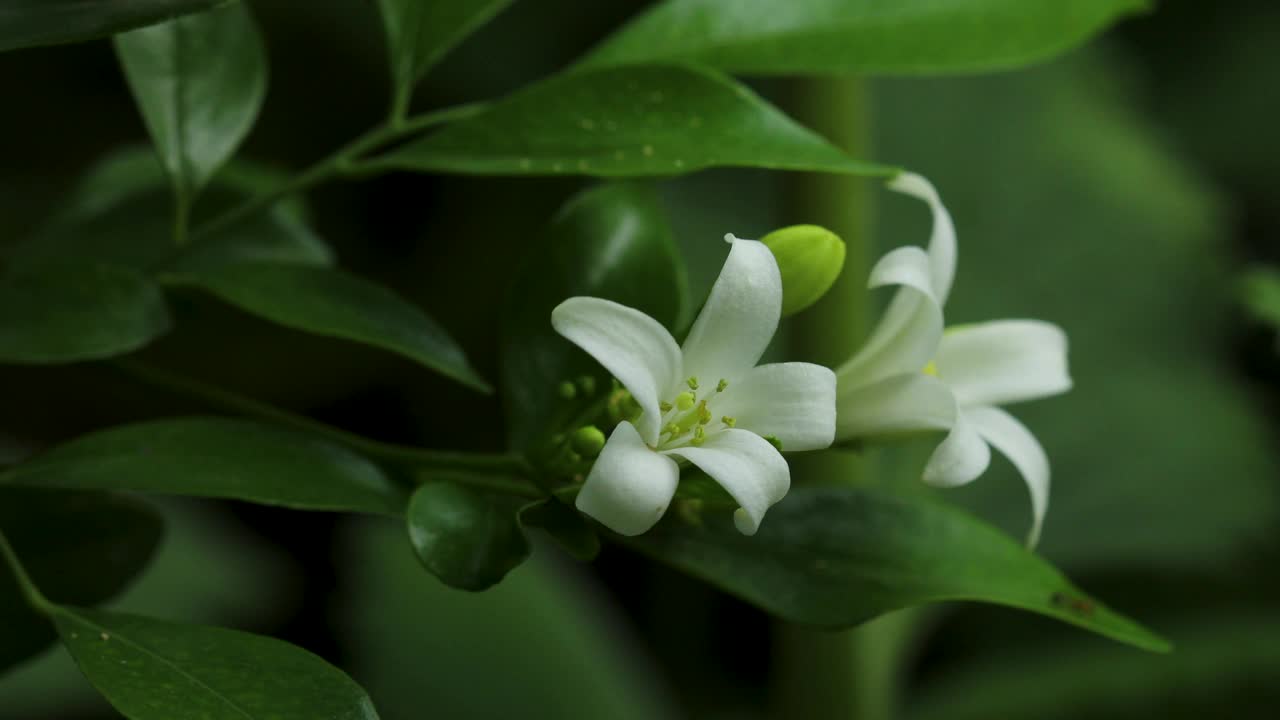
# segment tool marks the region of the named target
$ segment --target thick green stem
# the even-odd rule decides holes
[[[177,395],[196,399],[212,407],[289,426],[327,438],[371,457],[412,470],[448,471],[459,482],[482,485],[495,490],[503,476],[522,478],[529,476],[529,468],[523,457],[517,455],[439,451],[381,442],[339,429],[304,416],[188,378],[130,361],[116,361],[111,365],[136,381]],[[526,484],[513,484],[507,487],[520,487],[527,492],[535,489]]]
[[[0,554],[11,570],[16,582],[26,601],[32,609],[42,614],[50,615],[57,607],[44,596],[30,577],[5,535],[0,530]]]
[[[817,720],[890,720],[896,692],[897,650],[905,633],[893,615],[848,632],[827,633],[784,625],[777,627],[777,708],[781,717],[801,717]],[[834,175],[802,175],[791,184],[787,223],[812,223],[827,227],[847,242],[846,264],[838,281],[821,301],[789,321],[790,357],[836,367],[855,353],[867,332],[869,312],[866,282],[873,251],[874,206],[872,180]],[[798,80],[793,114],[856,158],[872,160],[869,92],[864,80],[851,78]],[[856,482],[861,474],[877,470],[868,459],[830,453],[805,463],[793,463],[793,482]]]

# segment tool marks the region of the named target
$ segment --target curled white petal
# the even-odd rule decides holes
[[[842,380],[837,389],[837,439],[846,440],[928,430],[949,430],[954,423],[957,411],[957,404],[951,392],[938,378],[918,372],[893,376],[868,385],[845,385]]]
[[[1030,320],[1002,320],[958,327],[946,330],[939,346],[936,364],[939,376],[951,387],[962,405],[995,405],[1034,399],[1061,393],[1071,389],[1072,382],[1068,371],[1066,334],[1057,326],[1046,322]]]
[[[632,424],[623,421],[616,427],[596,461],[576,499],[576,507],[619,534],[633,536],[646,532],[663,516],[676,490],[679,472],[677,464],[671,459],[650,449]]]
[[[889,188],[924,200],[931,208],[933,224],[928,250],[931,266],[932,285],[939,305],[945,304],[954,279],[957,257],[956,235],[952,219],[932,184],[922,176],[904,171],[888,183]]]
[[[993,407],[966,408],[965,414],[981,436],[1009,459],[1022,476],[1027,485],[1032,500],[1033,522],[1027,541],[1028,547],[1034,547],[1038,542],[1049,502],[1050,470],[1047,455],[1032,433],[1019,421],[1003,410]]]
[[[926,466],[923,477],[925,482],[938,487],[956,487],[973,481],[986,470],[990,462],[990,448],[967,417],[968,409],[957,412],[949,434],[934,452]]]
[[[590,297],[574,297],[563,302],[552,311],[552,323],[557,332],[587,352],[621,382],[633,396],[644,412],[638,420],[640,435],[650,445],[657,441],[661,421],[660,400],[679,380],[681,372],[681,354],[675,340],[661,324],[642,312],[608,300]]]
[[[729,429],[711,436],[701,447],[688,446],[664,451],[684,458],[705,472],[720,484],[740,504],[740,510],[734,513],[735,525],[742,534],[752,535],[756,532],[768,508],[783,498],[790,487],[790,475],[786,460],[770,443],[754,433],[739,429]]]
[[[781,276],[775,259],[768,247],[758,241],[737,239],[731,238],[730,252],[705,304],[692,326],[683,346],[685,374],[713,384],[722,379],[733,380],[753,367],[765,351],[777,328],[781,312],[782,294]]]
[[[943,333],[943,312],[931,284],[930,258],[919,247],[903,247],[886,254],[871,271],[871,288],[893,283],[901,286],[868,340],[853,358],[840,367],[837,372],[842,383],[868,384],[894,375],[920,371],[934,358]]]
[[[775,436],[780,442],[784,451],[805,451],[829,447],[834,440],[836,423],[835,376],[831,370],[816,364],[793,362],[758,366],[730,384],[722,400],[714,404],[716,415],[733,417],[737,427],[764,436]]]

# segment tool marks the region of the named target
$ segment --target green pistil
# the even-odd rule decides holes
[[[692,392],[681,392],[676,398],[676,407],[682,411],[686,411],[694,407],[696,400],[696,395]]]

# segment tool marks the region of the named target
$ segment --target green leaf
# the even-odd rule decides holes
[[[920,495],[909,496],[883,488],[804,488],[793,489],[786,499],[772,509],[756,536],[746,537],[736,530],[728,513],[706,513],[697,524],[671,515],[650,533],[623,542],[787,620],[830,628],[849,627],[895,609],[937,602],[963,600],[994,603],[1039,613],[1147,650],[1168,651],[1167,642],[1083,593],[1050,565],[998,531],[963,512]]]
[[[518,520],[522,528],[539,528],[545,531],[569,554],[580,561],[589,562],[599,554],[601,547],[599,536],[592,525],[577,511],[555,498],[546,498],[529,504],[519,510]]]
[[[1120,18],[1148,7],[1145,0],[898,0],[889,3],[870,0],[795,0],[782,4],[768,0],[668,0],[654,6],[595,49],[583,63],[588,67],[680,61],[690,61],[737,73],[757,74],[936,73],[993,70],[1017,67],[1058,54],[1086,40]]]
[[[161,161],[174,186],[181,221],[192,199],[231,155],[250,130],[265,97],[267,78],[265,48],[252,17],[244,4],[237,3],[116,36],[115,45],[124,72]]]
[[[888,176],[897,171],[893,168],[855,161],[812,132],[802,127],[741,84],[707,69],[674,66],[613,68],[554,77],[512,95],[485,110],[365,163],[367,168],[497,175],[587,175],[605,177],[676,175],[715,166],[738,166]]]
[[[610,387],[610,377],[587,355],[555,333],[550,322],[551,309],[570,296],[588,295],[606,298],[642,310],[671,329],[680,319],[687,303],[685,271],[655,195],[643,185],[615,183],[594,187],[570,199],[530,249],[506,302],[500,334],[501,373],[507,405],[509,440],[513,448],[522,449],[559,429],[553,425],[567,421],[566,411],[571,410],[556,392],[559,383],[586,375],[594,377],[598,393]]]
[[[0,363],[29,364],[57,364],[104,358],[133,352],[170,329],[170,319],[162,294],[154,284],[133,269],[102,264],[52,264],[38,269],[17,271],[0,279]]]
[[[368,694],[344,673],[307,651],[275,639],[227,629],[171,623],[135,615],[61,607],[54,617],[60,637],[85,675],[120,712],[132,720],[167,720],[198,717],[210,720],[313,720],[317,718],[374,719],[378,718]]]
[[[407,515],[408,534],[417,557],[432,574],[451,587],[471,591],[482,591],[498,583],[506,574],[526,560],[530,553],[530,546],[516,520],[517,505],[509,498],[495,496],[450,482],[428,482],[421,486],[411,498]]]
[[[383,287],[336,270],[277,263],[242,263],[167,274],[161,277],[165,284],[200,288],[245,311],[290,328],[365,344],[396,353],[481,392],[492,392],[491,387],[470,367],[462,350],[435,321],[418,308]]]
[[[0,51],[25,47],[75,42],[109,35],[158,22],[181,15],[211,8],[228,0],[95,0],[89,3],[82,0],[7,0],[0,8]]]
[[[1273,267],[1260,267],[1251,268],[1240,280],[1239,294],[1243,304],[1257,320],[1275,329],[1280,329],[1280,271]]]
[[[303,433],[251,421],[206,417],[193,417],[136,423],[95,432],[70,441],[0,475],[0,481],[29,486],[92,489],[112,489],[204,497],[226,498],[299,509],[360,512],[395,515],[404,511],[404,495],[378,467],[358,454]]]
[[[330,248],[307,226],[308,217],[300,198],[288,199],[225,230],[199,237],[180,249],[173,244],[170,211],[172,200],[167,179],[151,148],[133,147],[112,153],[93,165],[59,204],[57,213],[32,235],[15,245],[6,259],[12,267],[26,267],[62,261],[68,257],[102,260],[147,271],[163,267],[179,269],[207,267],[242,261],[266,261],[329,266],[334,259]],[[203,208],[210,211],[224,209],[283,182],[283,173],[238,159],[228,164],[213,180],[203,199]]]
[[[513,0],[435,0],[431,2],[416,0],[379,0],[388,43],[396,111],[401,113],[406,109],[413,87],[429,69],[465,38],[507,7]]]
[[[75,604],[96,604],[114,597],[146,566],[162,536],[162,521],[150,506],[137,499],[103,493],[55,491],[0,486],[0,527],[34,582],[50,600]],[[0,564],[0,627],[5,628],[0,646],[0,672],[33,655],[54,641],[56,635],[51,625],[28,607],[7,567]]]
[[[611,720],[646,720],[681,717],[641,643],[617,606],[577,565],[555,562],[551,554],[538,552],[497,586],[482,594],[459,593],[424,573],[404,546],[403,530],[387,522],[362,522],[343,534],[344,554],[336,565],[343,594],[339,635],[350,672],[368,689],[386,720],[423,720],[425,698],[429,698],[431,718],[562,720],[566,718],[607,718]]]

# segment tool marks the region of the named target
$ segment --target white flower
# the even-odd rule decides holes
[[[650,529],[664,514],[677,488],[680,459],[700,468],[725,488],[740,506],[734,515],[736,527],[745,534],[755,534],[768,508],[783,498],[791,485],[788,464],[770,439],[789,452],[829,447],[835,433],[835,377],[831,369],[808,363],[785,363],[756,366],[778,327],[782,297],[781,277],[775,258],[763,243],[726,236],[731,245],[728,258],[682,348],[658,321],[637,310],[600,298],[573,297],[553,310],[551,323],[560,334],[590,354],[622,383],[643,411],[637,419],[616,426],[576,498],[576,507],[622,535],[637,535]]]
[[[838,436],[841,440],[931,429],[950,431],[925,468],[924,481],[947,488],[968,483],[983,473],[990,463],[989,443],[1008,457],[1022,475],[1030,491],[1034,519],[1027,543],[1037,543],[1047,507],[1050,476],[1048,460],[1040,444],[1026,427],[996,405],[1036,399],[1068,391],[1071,386],[1066,357],[1066,334],[1054,324],[1031,320],[1004,320],[950,328],[944,333],[943,308],[955,275],[956,241],[952,220],[931,184],[918,175],[903,172],[888,187],[927,201],[933,213],[933,230],[927,252],[917,246],[891,250],[872,270],[868,286],[901,285],[878,325],[860,351],[838,370]]]

